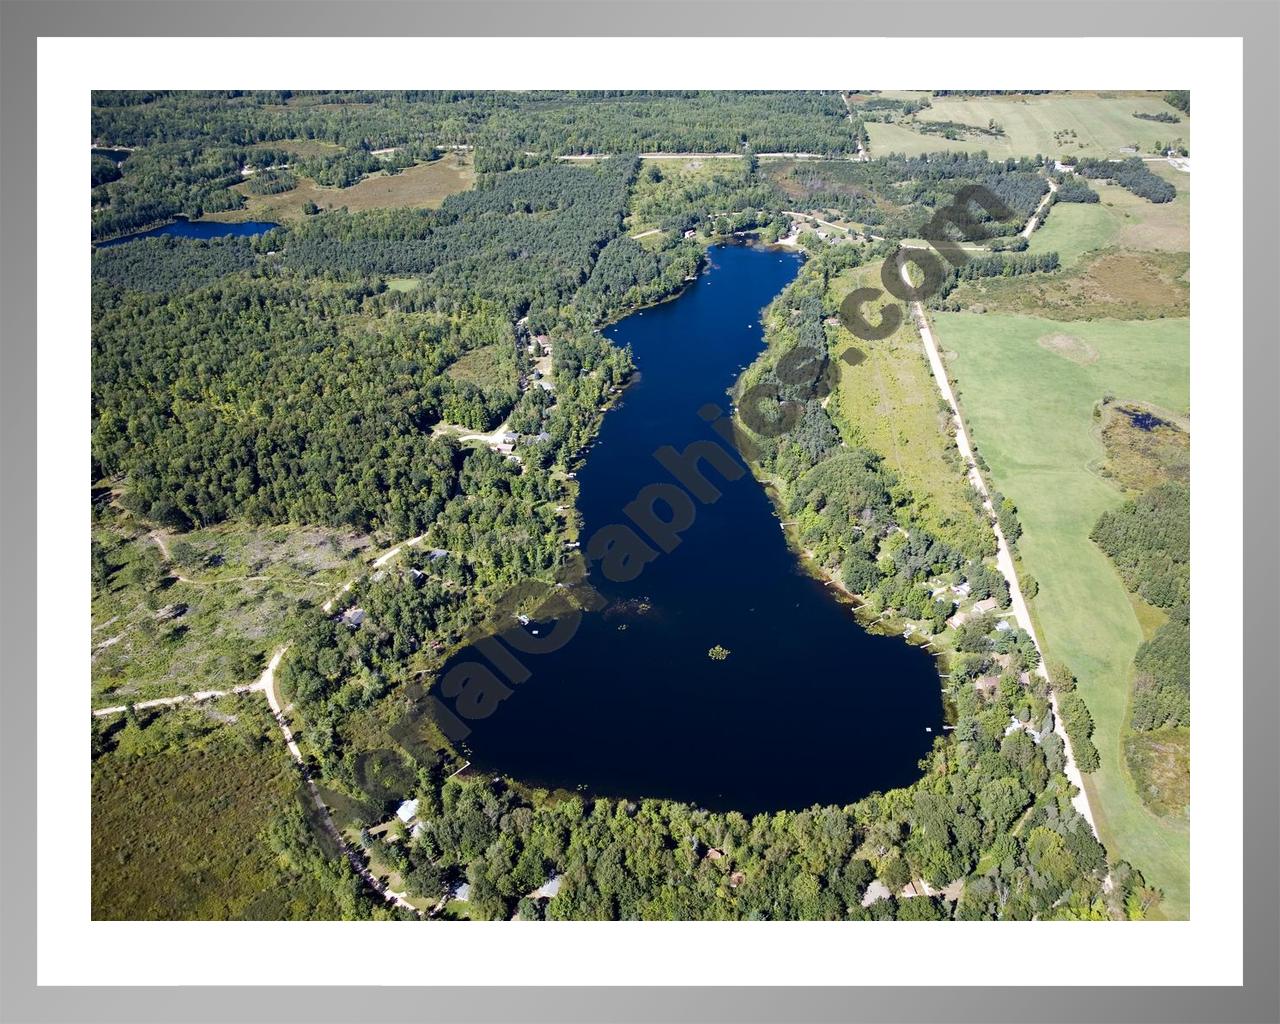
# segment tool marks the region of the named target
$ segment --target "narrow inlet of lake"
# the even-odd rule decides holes
[[[601,611],[586,613],[571,641],[550,654],[519,656],[531,674],[486,718],[472,721],[464,747],[476,766],[534,785],[615,797],[676,799],[711,809],[753,813],[852,802],[874,791],[909,784],[944,722],[940,682],[933,657],[899,638],[871,635],[858,626],[850,608],[798,566],[768,496],[748,471],[732,482],[703,465],[722,497],[711,503],[696,502],[696,518],[671,553],[659,553],[632,582],[613,583],[593,564],[589,581],[608,603]],[[579,475],[583,546],[603,526],[628,522],[623,510],[647,484],[675,482],[653,454],[667,444],[681,451],[697,440],[722,441],[698,413],[708,402],[729,410],[727,390],[764,347],[759,312],[796,276],[801,262],[796,255],[749,246],[713,246],[709,268],[678,299],[627,317],[605,332],[617,345],[631,345],[640,375],[607,416]],[[481,660],[473,647],[451,661]],[[708,656],[715,646],[729,652],[722,660]]]
[[[98,248],[112,247],[151,237],[166,236],[204,240],[226,237],[248,237],[262,234],[279,226],[275,223],[255,221],[233,222],[177,220],[161,226],[97,243]]]

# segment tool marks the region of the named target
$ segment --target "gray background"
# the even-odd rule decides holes
[[[0,638],[3,652],[0,714],[0,1015],[4,1020],[191,1021],[614,1020],[1152,1021],[1280,1021],[1278,819],[1277,578],[1278,469],[1277,242],[1280,233],[1276,201],[1280,11],[1274,2],[1115,2],[925,3],[700,2],[412,3],[403,0],[162,3],[140,1],[50,2],[0,0],[0,333],[0,526]],[[35,132],[36,40],[38,36],[308,36],[589,35],[890,36],[910,61],[909,37],[923,33],[962,41],[965,36],[1237,36],[1245,39],[1245,410],[1244,712],[1245,772],[1244,986],[1240,988],[760,988],[361,988],[35,988],[35,907],[41,880],[35,876],[35,473]],[[1019,964],[973,962],[975,981],[1001,977],[1011,967],[1047,980],[1073,960],[1071,949],[1049,945]],[[1019,55],[974,53],[974,59],[1006,72]],[[1088,924],[1082,924],[1077,958],[1088,968]],[[370,970],[352,958],[351,982],[370,981]],[[1177,88],[1177,69],[1171,67],[1162,88]],[[382,941],[394,941],[394,925],[386,925]],[[850,73],[856,79],[856,53],[849,54]],[[1199,259],[1213,252],[1202,238]]]

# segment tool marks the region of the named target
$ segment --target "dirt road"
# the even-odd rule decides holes
[[[353,869],[371,889],[398,907],[421,914],[402,894],[393,891],[369,870],[356,849],[343,837],[322,797],[289,724],[277,685],[276,673],[290,645],[286,644],[275,651],[262,673],[254,683],[225,690],[209,690],[139,702],[131,705],[136,709],[178,705],[189,702],[198,702],[237,693],[263,692],[291,758],[301,769],[309,795],[320,815],[322,827],[343,853]],[[405,548],[422,542],[424,534],[398,544],[376,558],[371,564],[374,569],[385,565]],[[92,714],[97,718],[126,712],[126,704],[93,710]],[[352,587],[352,580],[325,603],[325,611],[331,610],[338,597]],[[158,533],[152,533],[152,538],[167,559],[167,547]]]
[[[994,520],[994,510],[989,492],[974,459],[971,443],[933,333],[921,302],[913,302],[910,307],[912,316],[921,335],[930,367],[938,387],[950,407],[955,422],[957,447],[968,468],[968,480],[982,497],[984,507]],[[1031,638],[1042,657],[1036,673],[1047,680],[1048,676],[1043,657],[1043,651],[1022,593],[1010,549],[998,522],[991,523],[997,540],[997,565],[1009,585],[1011,615]],[[1056,695],[1050,691],[1055,729],[1064,743],[1064,773],[1077,791],[1072,803],[1097,835],[1097,828],[1081,774],[1078,769],[1072,748],[1060,715]],[[906,264],[901,264],[900,271],[904,281],[912,285]]]
[[[1054,194],[1058,189],[1058,184],[1051,179],[1048,181],[1049,189],[1037,207],[1020,233],[1021,237],[1029,239],[1036,228],[1044,212],[1052,200]]]

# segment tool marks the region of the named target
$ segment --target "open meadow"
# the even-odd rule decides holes
[[[918,122],[953,122],[984,130],[992,120],[1004,129],[1002,136],[967,132],[955,139],[916,130],[909,119],[889,123],[867,122],[873,157],[899,152],[908,156],[940,151],[987,152],[992,159],[1038,155],[1056,157],[1073,156],[1121,157],[1127,147],[1137,146],[1140,153],[1150,153],[1156,142],[1170,143],[1178,139],[1188,145],[1191,138],[1191,118],[1169,106],[1158,92],[1074,92],[1070,94],[931,97],[931,105],[914,116]],[[1175,115],[1181,120],[1174,124],[1135,118],[1134,112]],[[883,94],[905,98],[927,96],[928,92]]]
[[[1186,817],[1154,815],[1139,798],[1127,768],[1124,740],[1134,652],[1145,637],[1130,596],[1108,556],[1088,538],[1100,513],[1121,504],[1122,491],[1098,473],[1106,456],[1095,421],[1094,408],[1108,394],[1185,416],[1189,411],[1189,322],[1183,318],[1133,322],[1103,321],[1062,323],[1033,317],[943,313],[936,316],[937,337],[946,355],[970,433],[998,488],[1015,502],[1025,532],[1019,543],[1023,563],[1039,582],[1039,593],[1032,603],[1048,658],[1064,661],[1078,677],[1080,691],[1094,717],[1102,767],[1087,780],[1103,841],[1115,856],[1130,860],[1165,892],[1164,914],[1182,918],[1188,911],[1189,834]]]
[[[853,350],[855,362],[838,359],[839,381],[830,409],[850,443],[863,445],[881,454],[911,497],[912,515],[922,527],[973,556],[990,550],[990,530],[970,500],[970,489],[950,431],[950,416],[932,380],[919,335],[903,310],[903,324],[888,338],[870,342],[857,340],[841,322],[827,325],[835,354]],[[829,298],[838,304],[852,289],[878,285],[880,263],[848,270],[829,281]],[[886,295],[863,309],[870,322],[877,322],[885,305],[897,302]]]
[[[1043,226],[1030,237],[1029,251],[1033,253],[1058,251],[1063,267],[1073,267],[1085,253],[1114,246],[1129,250],[1186,252],[1188,247],[1190,215],[1190,174],[1175,169],[1165,163],[1150,163],[1148,169],[1176,185],[1177,197],[1170,203],[1153,204],[1116,185],[1093,179],[1088,184],[1101,197],[1098,203],[1056,203]]]
[[[393,208],[438,208],[447,196],[471,189],[475,178],[470,158],[466,154],[454,153],[429,162],[419,163],[394,174],[384,172],[373,174],[346,188],[320,186],[307,177],[299,177],[297,186],[291,190],[271,195],[257,195],[251,192],[247,182],[233,187],[247,200],[244,208],[207,215],[206,219],[229,222],[250,221],[268,221],[283,223],[303,218],[308,203],[312,203],[322,211],[344,208],[352,212]]]
[[[302,830],[296,808],[298,781],[261,694],[246,694],[187,708],[152,711],[95,722],[92,804],[92,914],[97,920],[262,920],[344,916],[341,896],[330,886],[344,875],[319,857],[319,851]]]

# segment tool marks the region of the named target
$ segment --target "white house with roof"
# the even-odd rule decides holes
[[[396,812],[396,816],[407,825],[411,823],[416,817],[419,803],[417,799],[407,799],[400,804]]]

